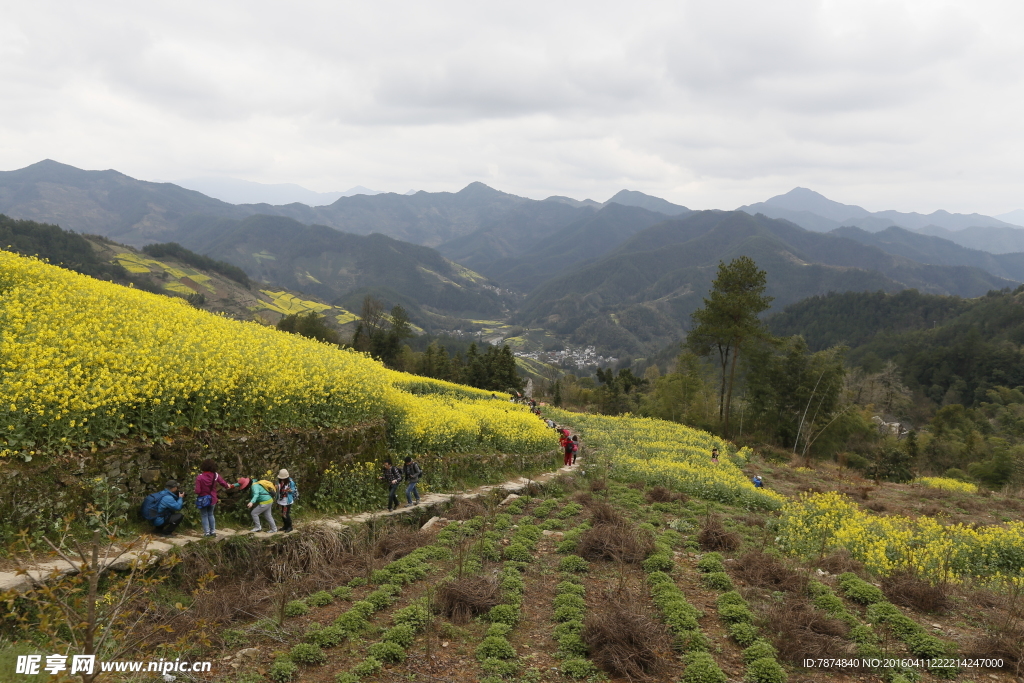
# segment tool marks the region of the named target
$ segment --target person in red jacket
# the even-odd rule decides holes
[[[197,476],[194,489],[197,496],[196,504],[200,512],[204,536],[209,537],[216,537],[216,529],[214,512],[218,499],[217,490],[218,486],[228,489],[238,485],[229,485],[216,471],[216,465],[212,459],[206,459],[200,464],[201,474]]]
[[[560,445],[563,450],[564,456],[564,465],[569,467],[572,463],[573,443],[569,436],[569,431],[566,429],[562,429],[561,432]]]

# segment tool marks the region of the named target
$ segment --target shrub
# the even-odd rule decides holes
[[[745,683],[785,683],[787,680],[787,675],[782,667],[774,658],[768,657],[753,660],[748,666],[744,678]]]
[[[347,586],[338,586],[331,591],[331,593],[335,598],[346,601],[351,601],[353,593],[352,587]]]
[[[484,660],[480,663],[481,668],[485,673],[489,674],[486,678],[482,679],[480,683],[489,680],[498,683],[506,683],[505,679],[514,676],[518,671],[520,664],[515,660],[503,660],[491,657]]]
[[[759,633],[759,629],[751,623],[743,622],[731,623],[728,629],[730,636],[742,647],[750,646],[758,640]]]
[[[589,563],[583,558],[577,555],[567,555],[561,559],[558,566],[558,570],[564,572],[585,573],[589,571]]]
[[[733,585],[728,575],[723,572],[714,572],[707,574],[702,577],[702,583],[707,587],[716,590],[733,590]]]
[[[777,655],[777,651],[767,640],[758,638],[742,652],[743,660],[748,664],[758,659],[765,658],[775,658]]]
[[[917,656],[925,658],[939,658],[947,655],[949,651],[947,644],[937,637],[924,633],[917,633],[907,638],[906,643],[910,651]]]
[[[866,605],[871,605],[885,601],[884,593],[877,587],[861,579],[851,572],[841,574],[838,580],[840,586],[847,598],[859,603]]]
[[[350,580],[347,585],[352,588],[355,588],[367,585],[368,581],[365,577],[357,577]]]
[[[506,637],[512,630],[512,626],[501,622],[494,622],[487,628],[486,636]]]
[[[657,571],[668,572],[672,570],[675,565],[673,555],[664,553],[656,553],[647,558],[643,563],[643,567],[646,572],[652,572]]]
[[[704,521],[702,528],[697,537],[700,547],[705,550],[733,550],[739,547],[741,539],[738,533],[726,531],[720,516],[716,515],[709,515]]]
[[[417,632],[423,629],[430,622],[430,613],[424,601],[418,601],[410,605],[395,612],[392,618],[394,624],[398,625],[405,624],[411,626]]]
[[[303,616],[309,612],[309,608],[307,604],[300,600],[294,600],[287,603],[285,606],[284,612],[286,616],[291,617]]]
[[[744,554],[734,565],[735,575],[750,585],[774,591],[801,591],[806,583],[806,576],[792,568],[776,556],[769,553],[754,550]]]
[[[595,675],[599,672],[596,667],[590,660],[580,658],[578,659],[567,659],[562,661],[560,669],[563,674],[571,678],[578,679],[585,679]]]
[[[233,629],[226,629],[220,632],[221,638],[224,644],[229,647],[237,647],[248,643],[248,636],[244,631]]]
[[[725,570],[722,560],[722,556],[716,552],[710,552],[703,555],[696,565],[697,570],[703,573],[724,572]]]
[[[652,571],[647,578],[648,582],[653,586],[667,583],[670,584],[674,584],[673,578],[663,571]]]
[[[563,554],[575,553],[579,546],[579,540],[576,538],[567,538],[556,544],[556,553]]]
[[[577,515],[584,509],[583,505],[574,502],[566,505],[557,515],[558,518],[565,519]]]
[[[516,654],[512,646],[506,638],[495,636],[486,636],[476,650],[476,657],[480,661],[490,658],[502,659],[505,660],[514,658]]]
[[[519,527],[513,538],[521,539],[525,539],[533,543],[537,542],[543,535],[542,530],[539,526],[532,524],[524,524]]]
[[[577,621],[582,621],[584,616],[584,611],[576,607],[568,606],[564,606],[555,609],[554,614],[554,618],[556,622]]]
[[[383,670],[383,663],[379,660],[372,656],[368,656],[361,662],[352,668],[352,673],[361,678],[362,677],[371,676],[376,674]]]
[[[556,518],[552,518],[545,521],[539,525],[542,530],[561,530],[565,528],[565,523],[561,520]]]
[[[335,683],[360,683],[360,677],[350,672],[340,672],[335,678]]]
[[[554,630],[554,637],[556,641],[567,634],[574,633],[578,634],[582,631],[583,627],[582,621],[576,620],[570,620],[559,623]]]
[[[717,605],[721,607],[724,605],[737,605],[746,606],[747,604],[740,594],[734,590],[723,593],[716,600]]]
[[[882,589],[884,593],[893,603],[909,607],[921,612],[944,613],[949,610],[950,604],[949,592],[945,587],[932,585],[910,571],[896,571],[882,580]]]
[[[291,660],[297,663],[311,665],[319,665],[326,662],[326,656],[322,649],[317,645],[312,643],[300,643],[292,647],[289,654]]]
[[[280,657],[272,665],[268,673],[268,677],[276,683],[285,683],[293,678],[298,671],[298,666],[289,659],[285,657]]]
[[[580,595],[574,592],[575,593],[564,593],[556,595],[553,601],[554,607],[569,606],[575,607],[581,609],[586,609],[586,604],[584,598]]]
[[[565,594],[572,594],[581,596],[585,595],[586,590],[584,586],[580,584],[567,581],[563,581],[556,585],[556,594],[560,595]]]
[[[513,626],[518,622],[520,615],[519,610],[511,605],[505,604],[500,604],[491,608],[487,615],[488,620],[492,622],[501,623]]]
[[[334,625],[342,629],[349,634],[357,634],[368,628],[369,622],[361,613],[351,610],[338,616],[335,620]]]
[[[718,611],[721,618],[725,621],[732,624],[739,623],[749,623],[753,621],[753,615],[746,605],[728,604],[720,606]]]
[[[316,645],[322,648],[330,648],[335,646],[344,640],[347,635],[346,630],[336,625],[315,630],[307,633],[307,641]]]
[[[399,663],[404,661],[406,657],[405,649],[397,643],[390,641],[381,641],[370,646],[368,653],[370,656],[382,662],[395,663]]]
[[[727,677],[720,669],[711,655],[703,651],[689,652],[685,658],[686,667],[682,679],[682,683],[727,683]]]
[[[677,642],[680,649],[685,652],[691,652],[706,651],[710,649],[711,645],[710,638],[699,629],[693,629],[676,633]]]
[[[655,549],[651,534],[628,523],[622,524],[601,524],[585,532],[580,539],[580,556],[590,560],[603,560],[620,561],[632,564],[640,563]]]
[[[507,574],[502,577],[500,584],[501,589],[511,593],[522,594],[525,589],[525,583],[517,571],[516,573]]]
[[[493,578],[481,576],[467,576],[461,579],[442,584],[436,591],[434,597],[434,609],[454,622],[463,623],[474,617],[485,613],[499,603],[500,591],[497,581]]]
[[[411,647],[415,637],[415,630],[410,624],[397,624],[384,632],[382,636],[382,641],[391,642],[395,643],[404,648]]]
[[[391,605],[395,600],[390,591],[379,589],[372,592],[366,596],[365,600],[372,605],[374,611],[379,611],[384,609]]]
[[[349,611],[355,612],[367,619],[373,615],[376,609],[372,603],[366,600],[361,600],[353,603]]]
[[[580,657],[585,657],[588,653],[588,648],[586,644],[579,633],[568,633],[557,639],[558,647],[558,656],[563,659],[570,659]]]
[[[522,562],[529,562],[533,559],[530,551],[526,547],[519,543],[511,543],[510,545],[505,547],[503,553],[504,559]]]
[[[860,644],[871,644],[879,642],[879,637],[869,625],[861,624],[857,624],[851,628],[849,635],[849,639],[854,642]]]
[[[318,607],[325,606],[332,603],[334,601],[334,597],[327,591],[319,591],[312,594],[306,598],[306,603],[312,607]]]
[[[665,653],[671,648],[672,640],[667,628],[650,614],[639,595],[625,594],[599,602],[587,616],[581,638],[588,647],[592,661],[607,672],[632,680],[645,677],[655,676],[663,671],[666,663]]]

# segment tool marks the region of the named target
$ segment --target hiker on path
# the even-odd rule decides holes
[[[291,515],[291,509],[298,495],[297,485],[291,478],[287,469],[282,468],[277,475],[277,479],[278,503],[281,507],[284,532],[291,532],[293,529]]]
[[[564,466],[568,466],[572,464],[572,458],[573,450],[572,441],[569,437],[568,430],[563,429],[561,432],[560,441],[560,445],[563,450],[564,456],[563,460]]]
[[[216,537],[215,508],[218,502],[218,486],[228,489],[235,488],[239,484],[229,485],[216,471],[216,463],[211,459],[206,459],[200,464],[201,473],[196,477],[194,491],[197,496],[196,505],[200,513],[203,530],[205,537]]]
[[[717,465],[719,456],[719,450],[717,447],[713,447],[711,454],[711,462]]]
[[[165,536],[171,536],[185,516],[180,511],[183,506],[184,493],[179,491],[179,483],[172,479],[166,482],[164,490],[158,498],[155,507],[156,516],[151,521],[156,531]]]
[[[240,488],[245,489],[251,486],[251,499],[247,506],[250,510],[250,514],[253,521],[253,527],[250,531],[255,533],[262,532],[262,527],[260,519],[261,514],[270,528],[268,533],[277,533],[276,523],[273,517],[272,509],[275,493],[273,484],[264,480],[257,481],[253,478],[240,477],[238,481]]]
[[[404,458],[403,474],[405,479],[408,483],[405,492],[408,507],[414,505],[412,499],[415,495],[415,505],[418,505],[420,501],[420,496],[417,488],[418,482],[423,473],[421,466],[412,458],[408,456]]]
[[[391,459],[386,459],[384,462],[383,472],[381,478],[389,488],[388,501],[388,510],[391,511],[401,506],[397,495],[397,491],[402,479],[403,475],[401,470],[393,465]]]
[[[755,488],[763,488],[763,482],[762,478],[758,475],[753,475],[752,482]]]
[[[579,440],[577,435],[573,435],[571,440],[572,442],[572,464],[575,464],[579,452],[581,447]]]

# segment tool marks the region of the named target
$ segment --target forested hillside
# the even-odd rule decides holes
[[[927,265],[885,253],[881,249],[834,235],[810,232],[788,222],[739,212],[704,211],[665,221],[641,231],[605,258],[554,278],[532,292],[520,308],[515,321],[528,325],[542,325],[577,342],[639,355],[650,353],[683,336],[690,313],[698,307],[713,278],[717,263],[742,255],[752,257],[768,274],[768,290],[776,310],[805,298],[834,291],[899,291],[913,286],[935,294],[974,296],[1012,284],[979,269],[965,266]]]

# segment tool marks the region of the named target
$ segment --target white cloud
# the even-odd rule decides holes
[[[10,3],[0,9],[0,92],[4,92],[4,114],[0,119],[0,168],[14,169],[47,157],[85,168],[115,168],[140,178],[228,175],[263,182],[295,182],[323,192],[359,184],[384,189],[456,190],[475,179],[527,197],[555,194],[604,199],[625,186],[695,207],[732,208],[801,185],[867,208],[1001,212],[1024,205],[1022,105],[1024,6],[1012,2],[852,1],[525,2],[345,3],[194,2],[136,3],[103,1]]]

